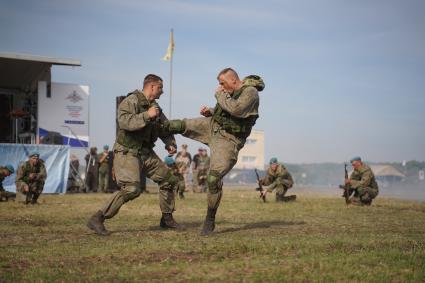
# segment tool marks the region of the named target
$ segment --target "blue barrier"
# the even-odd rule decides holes
[[[66,192],[69,169],[70,155],[70,147],[67,145],[48,145],[26,144],[12,144],[0,143],[0,166],[4,166],[7,164],[11,164],[15,169],[15,173],[8,177],[3,182],[3,186],[7,191],[16,192],[16,187],[15,182],[17,169],[21,163],[27,161],[29,153],[35,151],[40,152],[40,159],[44,160],[47,172],[47,177],[43,193],[64,193]]]

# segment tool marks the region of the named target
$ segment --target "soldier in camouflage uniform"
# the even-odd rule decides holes
[[[181,173],[180,170],[175,161],[171,156],[166,156],[164,160],[165,163],[168,167],[178,179],[179,180],[176,190],[178,192],[179,196],[180,199],[184,199],[185,183],[184,177]]]
[[[278,162],[277,158],[271,158],[270,162],[270,166],[267,171],[267,175],[263,178],[259,180],[260,185],[269,186],[267,190],[264,190],[263,193],[265,196],[268,192],[271,193],[276,188],[276,202],[284,202],[294,200],[294,196],[285,197],[286,192],[292,187],[294,183],[291,175],[284,165]]]
[[[3,186],[3,180],[7,177],[14,173],[14,167],[11,165],[9,164],[5,166],[0,166],[0,201],[8,201],[10,197],[11,198],[15,198],[16,196],[16,194],[11,192],[6,191]]]
[[[98,154],[99,166],[99,185],[98,192],[102,192],[106,193],[108,188],[109,178],[109,158],[110,160],[109,151],[109,146],[105,144],[103,148],[104,150],[102,153]]]
[[[91,147],[90,149],[90,153],[89,153],[85,156],[86,166],[86,173],[85,180],[86,188],[86,192],[97,192],[98,190],[98,175],[99,163],[97,151],[97,147]]]
[[[192,161],[192,190],[193,192],[197,192],[198,190],[198,169],[199,159],[202,154],[202,148],[199,148],[198,151],[199,152],[195,154]]]
[[[354,194],[350,199],[350,203],[354,205],[370,205],[373,199],[377,196],[379,192],[378,185],[375,179],[374,173],[372,171],[370,167],[363,163],[360,157],[353,157],[350,161],[354,169],[349,179],[345,179],[345,184],[349,186],[351,193],[353,190]]]
[[[154,152],[153,148],[158,137],[164,142],[166,149],[171,156],[176,153],[176,143],[173,135],[163,132],[163,123],[167,120],[156,101],[163,92],[163,82],[161,78],[152,74],[145,76],[142,90],[136,90],[130,93],[120,104],[118,110],[118,124],[119,128],[114,148],[114,172],[117,183],[121,186],[121,190],[116,192],[103,208],[94,214],[86,225],[98,234],[103,235],[109,234],[104,225],[104,220],[115,216],[123,204],[138,197],[141,193],[140,184],[140,170],[144,171],[147,177],[151,179],[159,185],[160,208],[162,212],[160,226],[164,228],[179,228],[171,213],[175,210],[175,201],[174,190],[179,181],[168,167]]]
[[[43,190],[47,174],[43,159],[38,158],[41,156],[38,152],[32,152],[29,156],[29,160],[21,164],[18,169],[16,177],[16,182],[17,194],[21,200],[25,198],[25,203],[36,204],[39,197]]]
[[[176,163],[178,168],[179,168],[180,172],[184,178],[185,184],[185,191],[188,191],[190,187],[189,178],[189,173],[192,160],[191,154],[188,152],[187,148],[188,148],[187,144],[183,144],[182,146],[182,150],[178,152],[177,153],[175,160]]]
[[[219,82],[219,86],[216,91],[215,96],[217,103],[214,108],[209,108],[203,105],[199,113],[205,117],[201,118],[178,120],[172,120],[165,124],[166,130],[172,133],[179,133],[186,137],[196,140],[209,146],[211,154],[210,167],[207,178],[208,194],[208,208],[201,235],[207,235],[213,232],[215,225],[215,217],[222,195],[223,178],[233,167],[236,164],[239,151],[244,145],[258,117],[259,97],[257,92],[263,90],[264,84],[261,78],[257,76],[250,76],[241,81],[238,75],[232,68],[226,68],[219,73],[217,77]]]
[[[197,172],[197,183],[199,187],[199,192],[203,193],[207,191],[207,186],[206,182],[210,165],[210,159],[207,153],[207,151],[204,147],[201,152],[200,156],[199,156]]]

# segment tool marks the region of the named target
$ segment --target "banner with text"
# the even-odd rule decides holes
[[[52,82],[50,86],[44,81],[39,81],[38,88],[38,137],[43,144],[43,139],[54,139],[56,144],[70,145],[72,147],[88,147],[89,141],[89,87],[87,86],[73,84],[57,83]]]

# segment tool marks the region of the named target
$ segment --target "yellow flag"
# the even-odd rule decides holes
[[[167,52],[163,58],[162,59],[162,60],[167,61],[171,59],[174,51],[174,47],[175,45],[174,43],[173,30],[171,30],[170,39],[169,46],[168,44]]]

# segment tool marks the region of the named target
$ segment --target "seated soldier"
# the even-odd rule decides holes
[[[0,201],[8,201],[10,197],[11,198],[15,198],[16,194],[11,192],[6,191],[3,187],[3,180],[7,177],[14,173],[14,169],[12,165],[9,164],[5,166],[4,167],[0,166]]]
[[[291,196],[285,197],[286,191],[293,186],[293,180],[291,175],[285,167],[284,165],[278,162],[277,158],[273,157],[270,161],[270,166],[267,171],[267,175],[263,178],[259,180],[259,184],[270,187],[268,189],[263,191],[262,195],[266,196],[267,192],[271,192],[276,188],[276,202],[285,201],[283,202],[294,200],[297,196]]]
[[[373,199],[378,195],[379,191],[377,183],[374,174],[369,166],[365,165],[362,161],[360,157],[353,157],[350,161],[354,169],[349,179],[345,179],[345,184],[350,186],[350,191],[354,191],[354,195],[350,198],[350,203],[354,205],[370,205]]]
[[[172,173],[178,178],[179,182],[178,181],[177,189],[179,196],[180,199],[184,199],[185,183],[184,178],[175,162],[175,161],[172,156],[166,156],[164,160],[165,163],[170,170],[171,168]]]
[[[36,204],[39,197],[43,190],[45,181],[47,177],[46,169],[43,160],[39,158],[40,154],[37,152],[32,152],[29,156],[29,160],[21,164],[17,172],[16,181],[16,187],[18,195],[25,195],[25,204],[31,203],[32,204]]]

